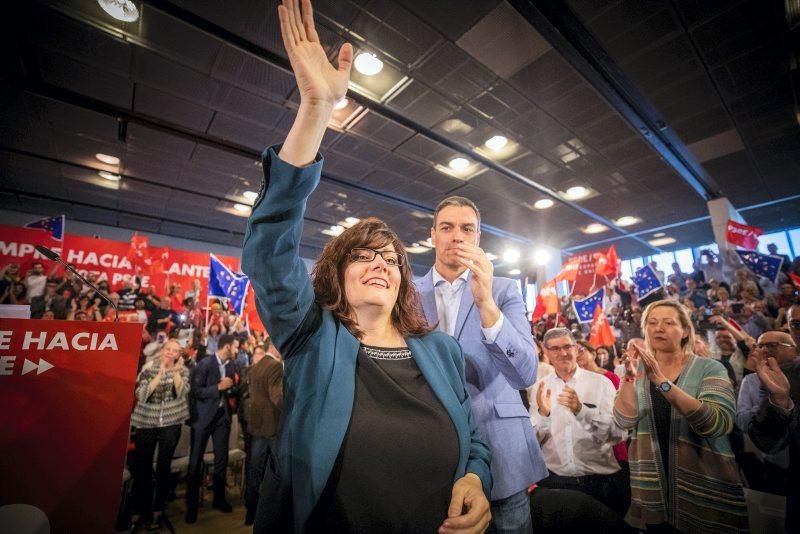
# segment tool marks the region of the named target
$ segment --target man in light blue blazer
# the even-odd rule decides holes
[[[480,430],[492,453],[491,471],[494,484],[491,494],[492,532],[532,532],[532,527],[527,487],[547,476],[547,470],[526,410],[518,393],[535,382],[538,363],[522,298],[514,280],[493,276],[493,266],[479,245],[480,227],[480,214],[476,205],[465,197],[449,197],[437,205],[431,237],[436,253],[435,265],[424,277],[415,280],[429,324],[438,324],[439,329],[455,337],[461,345],[466,359],[466,378],[474,412]]]

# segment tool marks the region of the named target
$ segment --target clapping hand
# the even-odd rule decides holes
[[[661,371],[659,363],[654,356],[645,349],[644,350],[635,344],[632,347],[637,356],[643,363],[645,374],[650,382],[657,385],[667,380]],[[626,370],[626,376],[627,374],[627,368]]]
[[[548,388],[545,395],[544,388],[544,382],[540,382],[537,391],[536,398],[538,407],[538,411],[540,415],[546,417],[550,416],[552,403],[551,402],[551,395],[552,391]]]
[[[756,363],[756,372],[763,385],[769,393],[770,399],[772,403],[788,410],[791,405],[789,394],[790,385],[786,376],[780,368],[775,358],[771,357],[765,360],[759,359]]]
[[[565,386],[557,398],[557,402],[561,405],[567,407],[573,414],[577,415],[580,411],[583,405],[580,400],[575,390],[569,386]]]

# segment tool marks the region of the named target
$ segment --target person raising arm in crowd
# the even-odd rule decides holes
[[[298,85],[301,102],[297,117],[283,145],[265,150],[263,161],[265,179],[247,226],[241,262],[255,289],[259,314],[285,361],[283,422],[269,455],[254,525],[255,532],[321,531],[402,532],[481,532],[489,525],[490,453],[480,438],[466,389],[464,356],[457,342],[442,332],[431,331],[421,313],[408,257],[398,236],[377,218],[366,218],[329,242],[318,259],[311,281],[298,252],[307,200],[319,182],[322,164],[318,151],[334,106],[346,92],[353,55],[352,45],[346,43],[339,52],[337,68],[330,64],[315,29],[310,0],[287,0],[278,8],[282,36]]]

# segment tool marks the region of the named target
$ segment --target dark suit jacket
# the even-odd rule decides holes
[[[225,393],[218,390],[218,384],[221,379],[216,356],[205,358],[196,364],[192,374],[191,394],[193,403],[192,416],[192,426],[203,428],[210,423],[218,410],[220,401],[222,401],[226,419],[231,417]],[[225,368],[225,375],[234,380],[235,368],[230,361]],[[237,395],[237,388],[235,386],[228,390],[227,396]]]
[[[285,532],[287,522],[300,532],[321,495],[347,432],[354,406],[356,363],[360,343],[334,315],[317,304],[308,271],[299,254],[306,200],[319,183],[322,164],[320,159],[305,168],[296,168],[281,161],[272,147],[263,154],[266,193],[257,200],[248,223],[242,255],[242,270],[249,276],[256,295],[259,314],[285,361],[284,415],[264,477],[254,532]],[[486,494],[491,492],[490,453],[480,436],[466,389],[464,359],[461,349],[454,339],[441,332],[433,332],[424,336],[405,339],[417,365],[453,422],[459,442],[459,459],[453,482],[469,471],[480,477]]]
[[[266,355],[262,360],[249,368],[247,374],[249,398],[247,402],[248,425],[247,430],[250,435],[265,437],[273,437],[277,431],[278,423],[283,405],[283,367],[281,363]]]
[[[62,296],[56,295],[52,297],[49,309],[54,313],[55,319],[66,320],[67,310],[67,300]],[[30,303],[31,318],[40,318],[47,309],[46,296],[42,295],[32,299]]]

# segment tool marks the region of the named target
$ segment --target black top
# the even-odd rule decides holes
[[[652,400],[652,404],[656,435],[657,437],[663,466],[664,470],[663,474],[666,480],[670,471],[669,459],[671,424],[671,418],[672,406],[652,382],[650,382],[650,393]],[[665,502],[668,497],[665,490]],[[677,377],[673,383],[677,382],[679,377]]]
[[[420,371],[407,348],[391,349],[363,346],[359,350],[356,368],[355,400],[350,424],[327,484],[306,526],[309,532],[377,532],[428,533],[435,532],[446,518],[459,457],[458,437],[451,419]]]

